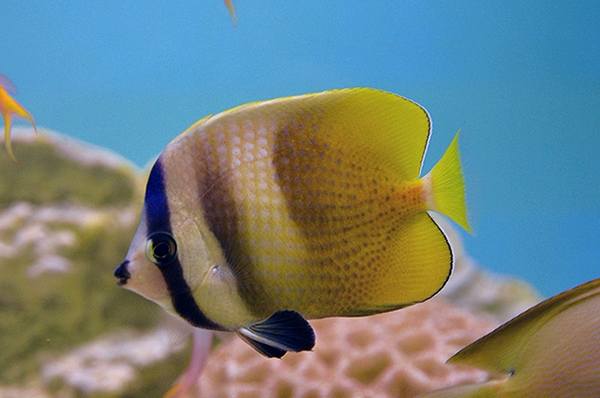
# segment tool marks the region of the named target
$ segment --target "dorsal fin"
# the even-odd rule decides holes
[[[463,349],[448,360],[449,363],[459,363],[477,367],[488,371],[502,373],[510,372],[513,368],[518,354],[524,346],[528,344],[530,338],[550,320],[560,313],[584,300],[600,294],[600,278],[599,278],[554,296],[529,309]]]
[[[299,123],[311,123],[307,115],[315,116],[318,124],[318,133],[321,138],[330,137],[327,141],[342,145],[348,144],[370,154],[372,159],[387,166],[399,180],[410,180],[418,178],[430,134],[430,119],[426,110],[415,102],[395,94],[371,88],[348,88],[258,102],[241,105],[215,116],[209,123],[226,118],[240,118],[247,121],[249,112],[267,112],[277,113],[281,119]]]

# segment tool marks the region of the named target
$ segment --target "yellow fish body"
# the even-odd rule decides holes
[[[430,133],[430,120],[424,108],[400,96],[373,89],[345,89],[247,104],[199,121],[167,146],[156,162],[148,180],[143,217],[125,260],[114,272],[122,285],[147,297],[199,327],[234,331],[267,356],[282,356],[286,351],[310,349],[315,339],[305,318],[367,315],[404,307],[430,298],[444,286],[452,269],[452,252],[444,233],[428,215],[428,209],[444,213],[468,230],[463,181],[456,137],[439,163],[423,179],[419,176]]]
[[[0,75],[0,113],[4,120],[4,139],[7,152],[10,158],[14,161],[16,161],[12,147],[10,137],[13,114],[27,120],[32,124],[37,133],[35,122],[31,114],[11,96],[11,92],[15,91],[14,86],[7,77]]]
[[[452,357],[449,362],[477,367],[502,376],[485,384],[464,386],[444,390],[428,395],[429,398],[476,397],[486,398],[501,397],[527,398],[531,397],[558,398],[600,398],[600,279],[596,279],[553,297],[528,310],[462,350]]]

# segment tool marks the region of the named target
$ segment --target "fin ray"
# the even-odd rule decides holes
[[[266,344],[262,343],[244,335],[244,334],[238,332],[238,336],[247,343],[259,353],[264,356],[268,358],[282,358],[288,351]]]
[[[454,138],[444,154],[428,175],[423,179],[430,184],[428,203],[428,207],[433,210],[447,216],[468,232],[471,232],[471,227],[468,220],[466,204],[466,199],[464,178],[462,170],[458,143],[459,133],[457,132]]]

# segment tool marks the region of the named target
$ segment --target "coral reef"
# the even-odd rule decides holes
[[[282,360],[264,358],[239,339],[233,339],[219,347],[209,358],[205,372],[198,385],[197,397],[226,398],[277,397],[281,398],[356,397],[414,397],[422,393],[457,384],[481,382],[488,376],[483,371],[445,364],[446,359],[456,351],[491,329],[495,323],[478,319],[467,312],[440,300],[434,300],[399,311],[360,318],[335,318],[312,321],[317,335],[317,343],[313,352],[287,354]]]

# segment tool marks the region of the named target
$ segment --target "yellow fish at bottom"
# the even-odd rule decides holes
[[[330,91],[247,104],[199,121],[167,146],[153,166],[148,180],[142,219],[124,262],[114,272],[121,285],[150,299],[199,328],[234,331],[265,355],[281,357],[285,352],[312,349],[315,337],[306,319],[334,316],[362,316],[401,308],[430,298],[444,286],[452,270],[452,250],[442,230],[427,213],[430,209],[447,215],[468,230],[463,180],[456,137],[435,167],[425,177],[419,177],[430,133],[430,119],[425,109],[406,98],[375,89],[359,88]]]
[[[496,397],[517,398],[541,397],[546,398],[600,398],[600,279],[596,279],[555,296],[535,306],[463,349],[447,361],[454,364],[463,364],[480,368],[499,376],[484,384],[455,387],[426,395],[427,398],[492,398]]]

